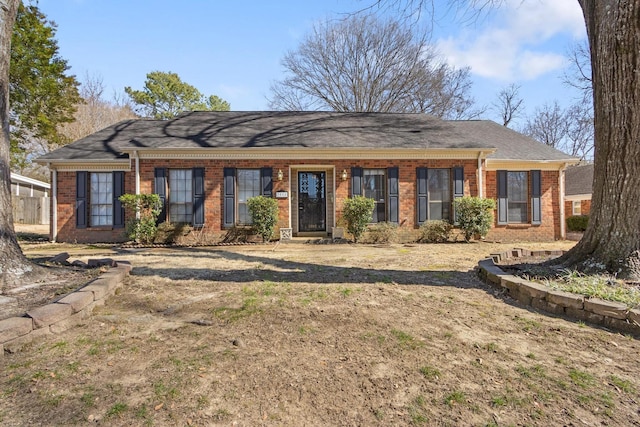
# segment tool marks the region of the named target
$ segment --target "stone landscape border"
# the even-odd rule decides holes
[[[546,286],[505,272],[496,264],[505,259],[522,257],[561,256],[565,251],[532,251],[525,249],[516,248],[512,250],[499,253],[492,253],[490,258],[480,261],[478,265],[480,278],[487,283],[504,291],[514,299],[527,306],[550,313],[589,323],[636,336],[640,336],[640,309],[629,309],[625,304],[552,289]]]
[[[80,323],[91,316],[94,307],[103,305],[108,297],[114,295],[117,288],[121,287],[132,268],[131,264],[126,261],[115,261],[113,267],[82,287],[52,303],[29,310],[24,316],[8,318],[0,321],[0,356],[4,355],[5,351],[13,353],[19,351],[27,344],[40,337],[53,334],[58,334]]]

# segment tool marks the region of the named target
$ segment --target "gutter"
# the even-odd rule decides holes
[[[138,151],[134,149],[133,153],[133,157],[135,160],[135,195],[139,195],[140,193],[140,165]],[[136,209],[136,219],[139,220],[140,218],[140,211]]]
[[[57,239],[57,224],[58,220],[57,209],[57,169],[55,168],[52,169],[50,164],[46,164],[52,172],[51,195],[51,208],[52,212],[51,223],[51,240],[54,244]]]

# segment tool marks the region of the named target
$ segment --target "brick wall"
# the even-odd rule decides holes
[[[205,167],[205,232],[217,238],[223,235],[223,168],[254,168],[271,167],[273,171],[273,193],[280,191],[297,191],[289,188],[289,168],[292,163],[297,166],[312,165],[334,165],[336,173],[335,193],[336,201],[336,222],[340,221],[344,198],[350,195],[351,167],[374,168],[399,167],[400,226],[406,230],[416,230],[416,167],[441,168],[464,167],[464,195],[477,196],[477,160],[348,160],[331,162],[315,159],[301,161],[275,160],[271,161],[257,160],[148,160],[140,159],[140,192],[145,193],[153,192],[154,168],[188,168]],[[89,227],[82,229],[75,229],[75,172],[58,172],[58,242],[117,242],[126,240],[123,229],[114,229],[110,227]],[[521,225],[500,226],[491,231],[490,238],[516,240],[550,240],[560,237],[557,178],[559,173],[542,171],[543,199],[543,224],[539,226]],[[278,198],[279,214],[278,227],[289,227],[290,200]],[[486,172],[484,179],[484,193],[486,197],[496,197],[495,172]],[[135,171],[125,172],[125,189],[127,193],[135,193]],[[339,174],[346,169],[349,178],[343,182]],[[281,169],[284,175],[282,182],[277,180],[277,171]],[[298,206],[292,206],[295,215]],[[127,218],[131,218],[131,213],[127,211]],[[329,231],[332,224],[328,224]]]
[[[517,224],[497,225],[497,212],[494,210],[494,225],[487,236],[487,240],[498,240],[507,242],[512,241],[547,241],[561,238],[560,217],[560,204],[558,180],[559,172],[555,171],[541,171],[541,188],[542,192],[541,201],[542,224],[538,225],[533,225],[529,223],[523,224]],[[497,171],[487,171],[485,175],[485,197],[497,199]],[[531,208],[529,205],[528,221],[530,222],[531,218]],[[530,193],[530,180],[528,183]]]

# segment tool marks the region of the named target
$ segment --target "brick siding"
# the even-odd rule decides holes
[[[152,160],[140,159],[140,193],[153,192],[154,170],[159,167],[171,169],[205,167],[204,181],[205,195],[205,232],[218,237],[225,233],[223,226],[223,168],[254,168],[271,167],[273,171],[273,194],[278,191],[297,191],[289,188],[289,165],[333,165],[336,171],[335,196],[336,223],[340,220],[344,199],[350,195],[351,167],[378,168],[399,167],[399,197],[400,203],[399,220],[401,228],[408,230],[417,229],[415,200],[416,192],[416,167],[441,168],[464,167],[464,195],[477,196],[477,161],[444,159],[432,160],[349,160],[330,162],[326,160],[312,159],[301,161],[272,160],[215,160],[211,159],[197,160]],[[124,229],[108,227],[88,227],[84,229],[75,229],[76,172],[58,172],[58,231],[57,240],[63,242],[121,242],[126,240]],[[489,235],[489,239],[504,240],[551,240],[560,238],[560,223],[558,189],[558,171],[542,171],[542,225],[536,226],[525,224],[502,226],[495,225]],[[496,172],[490,171],[484,174],[484,196],[496,198]],[[279,213],[278,227],[289,227],[289,209],[291,200],[278,199]],[[135,171],[125,172],[125,193],[135,193]],[[346,169],[348,173],[348,179],[343,181],[339,175]],[[284,176],[282,181],[277,180],[277,171],[282,169]],[[132,212],[126,212],[126,218],[131,218]],[[298,207],[292,206],[294,214]],[[332,224],[328,224],[329,231]]]

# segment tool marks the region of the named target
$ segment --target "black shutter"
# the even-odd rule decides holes
[[[394,223],[399,223],[399,167],[391,167],[387,169],[387,177],[388,183],[387,187],[388,195],[388,201],[389,205],[388,210],[388,221]]]
[[[267,197],[272,197],[273,185],[273,172],[272,168],[265,167],[261,169],[261,184],[262,188],[261,195]]]
[[[223,209],[224,210],[223,217],[223,227],[228,228],[235,226],[235,178],[236,172],[235,168],[224,168],[223,175],[224,173],[223,190],[224,194]]]
[[[417,183],[417,204],[416,208],[417,214],[417,219],[418,225],[422,225],[428,218],[428,202],[427,179],[428,169],[425,167],[419,167],[416,169]]]
[[[123,205],[119,198],[123,195],[125,190],[124,185],[124,171],[117,171],[113,173],[113,228],[123,228],[125,224],[125,210]]]
[[[362,196],[363,192],[362,185],[363,169],[359,167],[351,167],[351,197],[358,196]]]
[[[194,168],[192,172],[193,176],[193,214],[192,223],[194,227],[203,227],[205,222],[204,205],[205,198],[204,181],[204,168]]]
[[[498,217],[497,224],[502,225],[506,225],[508,222],[508,201],[507,196],[507,170],[498,170],[497,173],[498,207],[497,205]]]
[[[161,211],[157,219],[158,224],[166,221],[166,185],[167,173],[166,169],[162,168],[156,168],[154,172],[154,193],[158,195],[160,199],[161,203]]]
[[[541,215],[541,170],[531,170],[531,203],[532,215],[531,220],[532,224],[536,225],[540,225],[542,220]]]
[[[83,229],[87,227],[87,206],[88,208],[87,199],[87,193],[88,173],[85,171],[78,171],[76,174],[76,205],[75,209],[76,221],[76,228]]]
[[[454,200],[460,198],[464,197],[464,171],[463,167],[453,167],[453,196]],[[454,224],[458,225],[457,215],[455,211],[455,203],[453,213]]]

